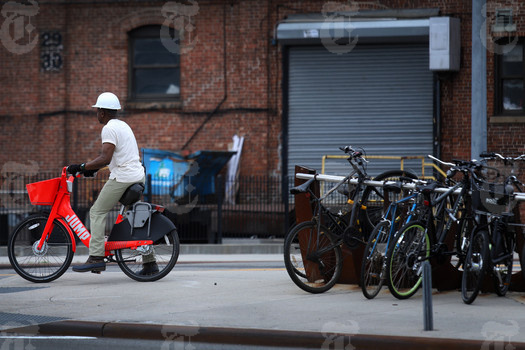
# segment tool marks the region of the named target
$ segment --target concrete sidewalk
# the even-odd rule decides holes
[[[446,347],[470,349],[514,347],[525,349],[525,293],[510,292],[505,298],[490,294],[480,295],[472,305],[464,305],[459,291],[433,292],[433,311],[434,331],[424,331],[422,297],[420,292],[409,300],[396,300],[384,289],[374,300],[366,300],[357,285],[337,285],[326,293],[313,295],[302,291],[289,279],[280,254],[181,254],[179,263],[168,276],[158,282],[142,283],[133,281],[118,270],[110,270],[99,275],[68,272],[56,281],[46,284],[33,284],[16,275],[0,275],[1,310],[0,315],[0,330],[40,334],[80,335],[171,340],[173,334],[185,335],[194,341],[260,345],[265,344],[321,349],[330,344],[345,344],[360,348],[411,348],[442,349]],[[271,267],[253,267],[253,261],[272,262]],[[198,268],[191,268],[189,262],[202,262]],[[237,262],[234,268],[225,263]]]

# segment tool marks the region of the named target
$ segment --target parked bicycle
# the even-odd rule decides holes
[[[385,182],[383,188],[385,197],[384,204],[386,207],[385,213],[382,219],[375,227],[369,237],[363,256],[361,265],[360,284],[363,294],[367,299],[372,299],[378,295],[384,283],[386,274],[386,256],[388,252],[388,248],[393,240],[399,228],[410,222],[413,216],[417,216],[416,210],[419,203],[419,191],[416,189],[410,191],[406,189],[408,184],[412,184],[413,186],[426,184],[425,181],[405,177],[401,177],[400,181],[392,182]],[[396,200],[396,196],[402,198]]]
[[[514,261],[514,253],[516,249],[516,233],[513,229],[514,221],[513,209],[515,204],[515,188],[521,193],[523,184],[519,181],[514,173],[514,167],[517,161],[525,161],[525,154],[518,157],[504,157],[497,153],[482,153],[481,157],[486,160],[496,160],[503,163],[503,173],[497,172],[497,178],[490,181],[481,180],[473,186],[472,191],[473,206],[476,211],[477,224],[472,233],[471,242],[463,267],[462,284],[462,299],[467,304],[471,304],[476,298],[481,288],[485,275],[489,273],[492,277],[496,294],[502,297],[506,294],[510,286]],[[510,172],[505,171],[510,168]]]
[[[32,282],[50,282],[64,274],[70,265],[77,246],[76,236],[88,248],[91,235],[72,209],[70,202],[70,195],[75,177],[67,175],[66,168],[62,168],[61,177],[29,184],[27,188],[31,204],[51,206],[50,213],[31,215],[20,223],[9,238],[8,247],[8,254],[11,265],[20,276]],[[128,188],[120,200],[122,205],[115,224],[105,244],[105,254],[107,262],[115,262],[126,275],[137,281],[154,281],[165,277],[176,264],[180,249],[179,240],[176,227],[163,213],[164,209],[162,206],[139,201],[144,187],[140,184],[134,184]],[[150,275],[139,274],[142,268],[142,256],[154,253],[159,269],[157,273]]]
[[[314,211],[311,220],[297,224],[287,233],[284,244],[284,260],[287,271],[293,282],[302,289],[311,293],[322,293],[333,287],[341,275],[343,260],[341,246],[345,244],[352,249],[365,244],[368,238],[369,227],[374,227],[380,217],[381,203],[384,197],[382,189],[366,185],[364,181],[369,180],[366,170],[366,161],[362,150],[356,150],[348,146],[340,149],[348,155],[348,160],[353,170],[323,196],[317,197],[311,186],[316,181],[317,175],[300,185],[291,189],[290,194],[307,194]],[[348,186],[347,193],[352,204],[351,210],[347,213],[343,212],[334,213],[322,202],[336,190],[341,189],[344,185]],[[380,181],[397,178],[404,176],[416,178],[414,174],[400,170],[391,170],[376,176],[373,180]]]
[[[387,279],[390,293],[399,299],[406,299],[415,294],[422,282],[422,262],[434,258],[435,263],[442,264],[449,262],[452,256],[457,255],[461,260],[462,251],[467,249],[469,243],[463,240],[463,248],[448,247],[446,243],[449,234],[456,234],[455,230],[450,229],[455,222],[459,234],[470,231],[469,227],[473,227],[473,216],[470,210],[470,197],[469,193],[472,179],[482,166],[479,162],[454,160],[454,164],[445,162],[429,155],[429,157],[443,164],[451,167],[446,177],[452,179],[459,172],[462,176],[461,180],[451,187],[439,188],[440,184],[432,182],[420,189],[423,197],[423,211],[420,219],[412,221],[400,229],[388,252],[387,259]]]

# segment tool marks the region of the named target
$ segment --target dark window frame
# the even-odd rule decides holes
[[[162,25],[146,25],[134,29],[128,32],[128,38],[129,42],[128,51],[128,95],[131,102],[155,102],[176,101],[180,101],[181,78],[180,65],[180,53],[178,59],[178,64],[164,64],[138,65],[134,63],[135,51],[135,44],[138,39],[153,39],[157,38],[161,41],[161,29]],[[149,69],[153,70],[168,69],[178,69],[179,90],[179,94],[136,94],[136,88],[137,82],[135,76],[135,71],[138,69]],[[168,27],[170,35],[180,41],[178,33],[175,29]]]
[[[500,53],[495,53],[494,63],[495,67],[495,74],[494,79],[495,89],[494,110],[496,116],[506,117],[519,116],[525,116],[525,103],[524,104],[521,110],[505,110],[503,106],[503,84],[504,80],[516,79],[517,80],[522,80],[525,86],[525,38],[520,37],[516,44],[522,45],[522,63],[523,69],[522,74],[512,75],[513,74],[505,75],[503,73],[503,61],[504,55]],[[502,38],[496,41],[496,44],[501,43],[508,40],[508,38]],[[525,102],[525,88],[523,89],[523,101]]]

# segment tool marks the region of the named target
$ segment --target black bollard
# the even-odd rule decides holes
[[[424,327],[425,331],[433,330],[433,321],[432,298],[432,275],[431,266],[428,260],[423,262],[423,282],[422,280],[423,288],[423,305]]]

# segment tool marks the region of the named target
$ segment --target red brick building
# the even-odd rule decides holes
[[[460,19],[460,70],[425,74],[430,95],[425,97],[429,118],[427,144],[445,160],[470,157],[471,133],[471,53],[472,1],[384,0],[362,2],[288,1],[163,1],[116,0],[72,1],[58,0],[24,1],[20,0],[2,3],[0,59],[0,105],[1,145],[0,164],[36,162],[43,170],[53,170],[72,163],[85,161],[96,156],[100,149],[100,128],[91,107],[100,92],[109,91],[118,94],[124,107],[122,116],[134,130],[140,147],[170,150],[226,150],[234,133],[245,137],[241,168],[241,175],[273,175],[286,173],[292,117],[297,118],[291,102],[294,84],[299,84],[292,76],[294,57],[290,47],[310,47],[311,43],[284,44],[276,34],[280,25],[296,15],[323,14],[325,22],[330,19],[326,4],[346,13],[367,11],[376,20],[417,20],[426,14]],[[514,156],[525,151],[525,113],[523,104],[525,75],[522,38],[525,34],[525,9],[518,0],[501,0],[487,4],[487,149]],[[512,44],[516,49],[504,55],[495,53],[493,41],[505,37],[498,45]],[[355,51],[388,44],[387,40],[369,42],[359,38]],[[513,21],[511,26],[500,32],[496,27],[496,16]],[[388,143],[373,147],[373,153],[388,153]],[[405,10],[434,10],[415,14]],[[424,53],[429,34],[420,46]],[[166,40],[161,48],[158,43],[163,34]],[[373,125],[384,125],[382,120]]]

